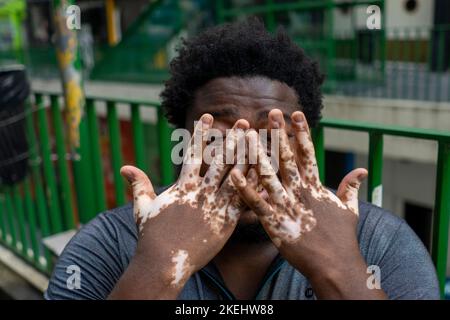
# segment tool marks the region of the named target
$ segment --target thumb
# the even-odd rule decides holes
[[[151,182],[146,174],[141,170],[133,166],[126,165],[121,168],[120,173],[123,177],[127,179],[129,183],[132,188],[134,201],[137,201],[140,197],[144,195],[148,196],[152,199],[156,198],[156,193],[155,195],[154,189]]]
[[[346,175],[340,183],[336,194],[339,199],[346,205],[356,214],[358,214],[358,192],[361,184],[363,180],[367,177],[368,173],[366,169],[362,168],[357,168]]]
[[[134,214],[137,225],[141,228],[141,223],[145,222],[145,214],[150,204],[156,197],[153,187],[149,179],[145,173],[141,170],[133,166],[127,166],[129,165],[121,167],[120,173],[123,177],[127,179],[131,186],[132,187],[134,204]]]

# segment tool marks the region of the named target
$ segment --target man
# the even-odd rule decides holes
[[[243,22],[216,27],[183,44],[171,65],[171,76],[162,94],[162,104],[170,121],[178,128],[187,128],[196,136],[205,137],[211,128],[223,131],[233,128],[226,137],[226,149],[237,155],[237,145],[242,138],[247,142],[246,159],[257,159],[254,164],[243,163],[223,164],[220,152],[209,165],[205,166],[193,142],[185,153],[196,161],[184,162],[177,182],[157,196],[147,176],[137,168],[126,166],[120,171],[133,187],[134,204],[103,213],[81,229],[66,247],[57,264],[45,295],[47,299],[354,299],[439,299],[439,293],[435,270],[426,249],[405,222],[380,208],[357,200],[359,185],[368,173],[365,169],[355,169],[344,178],[335,194],[321,185],[308,126],[315,126],[320,118],[322,103],[320,88],[323,78],[316,65],[281,30],[272,36],[257,19],[251,19]],[[278,130],[279,151],[279,172],[275,171],[261,145],[258,134],[259,129]],[[68,289],[66,268],[76,264],[81,270],[81,287],[76,290]],[[244,137],[235,134],[240,130],[245,131]],[[379,270],[372,278],[369,270]],[[193,122],[200,119],[194,129]]]

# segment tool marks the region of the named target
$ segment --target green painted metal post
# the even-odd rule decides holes
[[[225,18],[223,13],[224,11],[224,0],[216,0],[216,14],[217,24],[221,24],[225,22]]]
[[[327,75],[328,79],[327,83],[327,87],[332,93],[335,89],[337,80],[336,77],[335,67],[336,65],[336,48],[334,36],[334,20],[333,16],[334,8],[334,0],[329,0],[326,2],[325,15],[325,20],[326,26],[324,29],[326,34],[321,36],[326,37],[327,41],[327,62],[326,60],[327,68]]]
[[[5,196],[3,188],[0,191],[0,223],[1,237],[2,241],[6,243],[7,228],[6,227],[6,211]]]
[[[414,60],[417,65],[421,62],[421,55],[420,57],[421,49],[421,43],[420,41],[421,29],[419,26],[415,31],[416,38],[415,42],[414,51],[415,58]],[[414,81],[414,89],[415,87],[413,98],[418,100],[419,99],[419,95],[420,93],[418,89],[420,84],[418,75],[415,75],[413,79]]]
[[[157,126],[158,132],[159,146],[159,150],[161,170],[161,185],[164,186],[168,185],[174,182],[175,178],[174,166],[171,157],[172,144],[171,139],[172,130],[166,118],[163,113],[162,109],[159,106],[158,111],[158,121]]]
[[[436,266],[440,289],[443,298],[446,277],[447,255],[449,235],[450,205],[449,197],[450,193],[450,141],[444,142],[440,140],[438,148],[438,162],[437,171],[436,192],[435,207],[433,221],[433,230],[432,253],[433,260]]]
[[[36,141],[36,137],[33,122],[33,112],[31,103],[27,100],[26,105],[27,110],[26,123],[27,139],[29,143],[30,156],[29,163],[31,170],[31,177],[34,188],[36,208],[38,224],[39,225],[41,237],[45,237],[50,235],[50,228],[49,217],[43,187],[43,182],[40,169],[41,160],[38,154],[38,150]],[[51,268],[50,261],[50,253],[48,249],[44,249],[44,255],[43,259],[38,258],[40,265],[48,270]]]
[[[368,155],[369,159],[368,172],[369,170],[368,185],[368,193],[367,197],[368,201],[378,206],[382,206],[382,176],[383,168],[383,135],[379,133],[369,132],[369,153]]]
[[[51,103],[51,112],[53,123],[54,133],[58,158],[57,162],[60,182],[60,190],[59,194],[64,215],[64,229],[71,229],[75,227],[74,214],[71,190],[66,157],[66,149],[64,143],[64,138],[63,127],[60,108],[59,105],[58,96],[54,95],[50,95]]]
[[[30,240],[31,244],[32,256],[35,262],[39,264],[39,241],[37,237],[37,230],[36,215],[31,195],[31,189],[30,180],[28,176],[24,182],[24,199],[25,205],[26,219],[28,223]],[[27,253],[28,257],[29,255],[28,251]]]
[[[21,192],[19,183],[12,186],[12,194],[14,205],[14,215],[16,218],[17,225],[19,230],[19,235],[20,241],[17,242],[16,245],[17,250],[19,250],[23,256],[27,256],[28,244],[27,233],[26,228],[24,211],[23,198]]]
[[[123,163],[122,159],[121,148],[121,143],[119,123],[116,106],[115,102],[107,101],[107,119],[109,130],[110,144],[112,167],[113,171],[116,200],[116,205],[120,206],[125,204],[125,200],[124,185],[123,179],[120,174],[120,169]]]
[[[436,67],[438,75],[440,77],[439,73],[443,74],[444,70],[445,48],[445,29],[441,27],[436,27],[438,41],[437,42],[437,46]],[[441,83],[440,81],[436,84],[435,98],[436,102],[441,100]]]
[[[90,142],[87,119],[83,117],[79,125],[80,139],[80,146],[77,151],[78,152],[73,153],[73,165],[74,179],[77,197],[79,219],[81,223],[86,223],[94,217],[97,213],[95,201],[94,187],[92,182],[93,176],[91,167]]]
[[[50,215],[51,229],[52,233],[57,233],[63,230],[61,215],[60,205],[58,197],[56,179],[52,163],[51,152],[51,148],[47,118],[46,111],[43,104],[43,98],[41,94],[35,94],[36,105],[39,110],[36,111],[39,125],[39,130],[40,146],[42,157],[46,189],[47,202],[49,207]]]
[[[265,18],[267,28],[270,32],[274,32],[276,29],[276,22],[274,10],[273,5],[273,0],[266,0],[266,2],[268,9],[266,15],[266,20]]]
[[[325,184],[325,157],[324,134],[324,127],[319,124],[316,128],[312,128],[311,133],[315,149],[315,153],[319,172],[319,176],[322,183]]]
[[[385,78],[386,72],[385,68],[386,62],[386,27],[385,1],[381,1],[379,4],[381,13],[381,28],[380,33],[381,31],[380,44],[380,61],[381,75],[383,81]]]
[[[134,103],[130,105],[131,110],[131,114],[133,135],[134,149],[136,166],[148,174],[148,164],[145,158],[145,152],[143,134],[143,124],[141,120],[140,113],[140,108],[139,104]]]
[[[9,188],[5,188],[5,196],[6,194],[5,203],[6,210],[8,229],[8,234],[6,238],[7,240],[7,244],[11,246],[15,251],[16,249],[16,243],[17,239],[16,234],[16,227],[14,221],[14,209],[12,201],[13,201],[11,195],[10,188],[8,187]]]
[[[102,166],[101,147],[99,137],[100,137],[96,113],[95,110],[95,104],[93,99],[86,99],[86,114],[88,122],[91,152],[92,169],[93,177],[93,181],[95,193],[96,207],[97,212],[102,212],[106,210],[106,198],[105,191],[104,178]]]

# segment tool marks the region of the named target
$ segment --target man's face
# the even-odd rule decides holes
[[[278,108],[284,113],[288,135],[291,136],[290,115],[297,110],[301,110],[295,91],[285,84],[262,77],[241,78],[237,77],[229,77],[227,78],[219,78],[212,80],[197,90],[193,106],[187,113],[185,127],[192,132],[194,121],[199,119],[202,114],[207,113],[211,114],[214,118],[213,128],[219,129],[225,137],[226,129],[230,129],[237,120],[246,119],[254,130],[268,129],[268,114],[271,109]],[[268,239],[255,213],[248,209],[242,213],[234,236],[245,241],[260,241]]]

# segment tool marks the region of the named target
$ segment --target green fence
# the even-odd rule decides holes
[[[125,184],[118,171],[124,163],[122,151],[124,130],[120,125],[118,114],[128,110],[134,155],[134,164],[150,174],[152,179],[158,185],[166,185],[174,181],[174,170],[171,160],[171,129],[161,112],[158,102],[138,101],[97,97],[87,97],[85,116],[80,127],[81,155],[68,154],[64,134],[65,130],[60,111],[61,96],[41,92],[35,93],[25,116],[30,147],[29,158],[29,174],[23,183],[9,187],[3,186],[0,191],[0,242],[45,273],[49,273],[52,268],[51,256],[41,243],[44,237],[66,230],[87,222],[101,211],[127,202]],[[324,128],[331,128],[366,132],[369,136],[369,177],[368,200],[372,201],[374,191],[382,182],[383,152],[383,137],[389,135],[430,140],[438,142],[438,158],[435,205],[433,227],[432,257],[436,265],[442,293],[444,286],[446,268],[450,209],[449,197],[450,193],[450,132],[389,126],[332,119],[323,119],[313,133],[322,181],[325,173]],[[114,201],[108,205],[105,182],[106,175],[111,175],[113,183],[110,193],[114,193]],[[155,111],[155,121],[149,124],[142,120],[141,110],[149,108]],[[145,148],[150,144],[155,156],[151,162]],[[109,152],[105,163],[101,153],[107,144]],[[105,125],[105,141],[101,142],[101,123]],[[144,131],[147,125],[152,126],[150,133]],[[147,140],[154,134],[153,140]]]
[[[108,208],[105,181],[105,175],[112,175],[113,185],[110,191],[114,193],[114,200],[110,207],[126,204],[126,186],[118,171],[123,163],[120,121],[118,115],[119,109],[127,108],[130,115],[134,154],[134,164],[148,172],[150,167],[153,180],[159,185],[167,185],[175,179],[170,157],[170,138],[171,130],[157,103],[152,102],[88,97],[86,103],[85,116],[80,125],[81,154],[69,154],[64,135],[65,130],[60,108],[62,99],[57,95],[36,92],[27,106],[27,111],[24,117],[17,117],[14,121],[25,120],[28,139],[30,146],[29,155],[29,173],[25,181],[15,186],[0,186],[0,236],[2,243],[31,263],[40,270],[49,273],[52,268],[51,254],[42,246],[42,239],[50,235],[73,228],[92,219],[96,214]],[[100,142],[100,119],[106,126],[106,138],[109,163],[105,164],[101,152],[105,150],[105,144]],[[154,109],[156,122],[145,125],[141,118],[141,112],[144,107]],[[149,145],[151,134],[158,138],[150,141],[153,147],[153,163],[148,163],[145,145]],[[105,116],[98,117],[98,109],[103,108],[107,110]],[[151,127],[144,135],[145,126]],[[9,125],[13,122],[9,121],[0,125]]]

